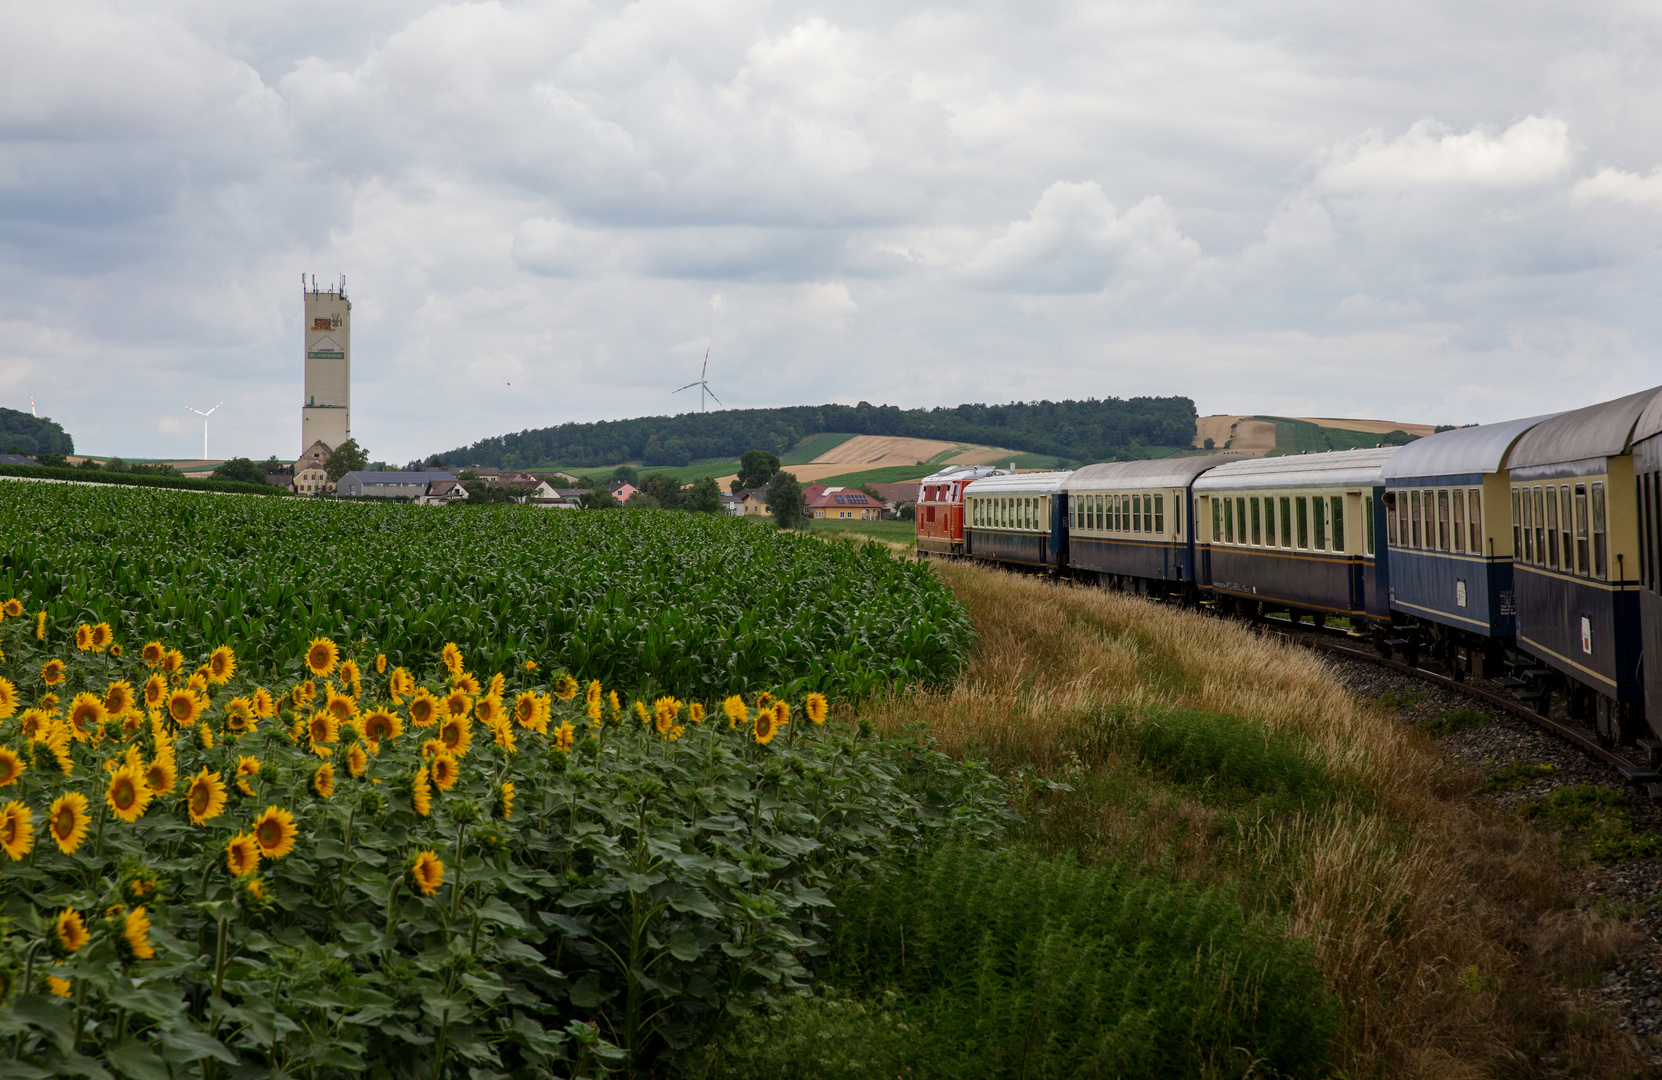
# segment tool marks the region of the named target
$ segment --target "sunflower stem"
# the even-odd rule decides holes
[[[228,921],[225,916],[221,916],[218,921],[218,938],[217,942],[213,991],[216,998],[221,996],[227,953],[227,927]]]

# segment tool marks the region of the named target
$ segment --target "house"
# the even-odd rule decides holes
[[[343,475],[336,486],[338,495],[350,498],[371,498],[420,500],[428,494],[430,485],[436,481],[456,482],[455,476],[447,471],[426,471],[405,470],[401,471],[372,471],[350,472]]]
[[[745,512],[743,497],[737,493],[721,493],[721,512],[733,516],[743,516]]]
[[[741,508],[739,512],[744,516],[766,516],[770,511],[767,501],[768,489],[765,485],[741,490],[735,494]]]
[[[336,485],[327,478],[326,465],[332,455],[332,448],[321,441],[314,441],[294,464],[293,490],[300,494],[317,495],[332,492]]]
[[[614,480],[607,485],[607,489],[620,504],[626,504],[631,496],[637,493],[638,489],[633,485],[623,481]]]
[[[38,461],[34,458],[23,454],[8,454],[0,454],[0,464],[11,465],[37,465]]]
[[[556,509],[581,509],[581,500],[587,490],[578,488],[555,488],[545,481],[526,498],[526,504]]]
[[[416,499],[417,503],[424,506],[443,505],[462,501],[468,498],[468,493],[460,482],[446,473],[443,478],[436,478],[427,482],[425,492]]]
[[[883,511],[883,504],[859,490],[842,486],[826,487],[817,484],[810,487],[820,489],[805,499],[805,512],[807,516],[818,519],[849,520],[877,520]]]
[[[572,484],[580,483],[582,478],[565,472],[554,472],[548,475],[548,479],[553,480],[562,480]]]
[[[863,487],[877,494],[884,504],[886,510],[892,514],[898,514],[904,506],[917,504],[920,485],[916,480],[891,483],[870,483]]]

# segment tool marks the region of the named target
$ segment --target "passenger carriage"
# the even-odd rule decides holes
[[[1243,455],[1230,454],[1097,464],[1074,471],[1062,485],[1067,495],[1068,565],[1076,574],[1090,574],[1135,591],[1160,595],[1175,593],[1193,597],[1197,586],[1192,485],[1198,476],[1221,464],[1242,459]]]
[[[1641,612],[1645,568],[1641,559],[1640,512],[1646,482],[1642,468],[1636,478],[1635,442],[1648,442],[1661,391],[1653,389],[1559,415],[1535,425],[1517,441],[1508,463],[1513,539],[1516,642],[1560,675],[1574,716],[1593,720],[1603,741],[1629,741],[1647,734]],[[1550,691],[1553,681],[1541,679],[1538,685]]]
[[[1389,550],[1390,606],[1397,622],[1415,628],[1405,635],[1411,663],[1423,644],[1457,678],[1469,672],[1498,677],[1515,632],[1513,564],[1514,546],[1507,473],[1508,459],[1521,436],[1551,416],[1537,417],[1441,432],[1400,447],[1383,466],[1386,542]]]
[[[1226,605],[1257,614],[1274,611],[1350,618],[1353,627],[1389,623],[1388,566],[1384,557],[1383,466],[1397,449],[1392,447],[1238,461],[1213,468],[1193,483],[1199,531],[1197,554],[1202,585]]]
[[[916,513],[916,547],[919,558],[933,554],[962,555],[964,545],[964,493],[968,484],[983,477],[1004,474],[993,466],[964,466],[952,466],[924,478],[920,482]]]
[[[1645,714],[1654,733],[1662,729],[1662,579],[1662,505],[1662,393],[1652,397],[1637,421],[1632,436],[1636,507],[1638,519],[1639,575],[1642,585],[1638,593],[1642,646],[1642,670],[1645,693]]]
[[[1067,565],[1068,535],[1065,517],[1067,498],[1064,486],[1069,472],[1040,472],[1036,473],[996,475],[976,480],[966,491],[965,502],[964,555],[973,558],[1055,570]]]

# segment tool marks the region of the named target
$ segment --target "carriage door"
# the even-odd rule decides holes
[[[1662,723],[1662,584],[1658,581],[1662,570],[1662,553],[1659,549],[1659,533],[1662,529],[1662,435],[1635,444],[1633,455],[1637,502],[1640,593],[1639,602],[1642,637],[1642,676],[1646,716],[1654,734]]]

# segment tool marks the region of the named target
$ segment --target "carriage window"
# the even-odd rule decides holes
[[[1513,488],[1511,493],[1512,505],[1512,527],[1514,544],[1512,554],[1514,560],[1520,559],[1522,554],[1520,497],[1518,488]]]
[[[1142,508],[1143,512],[1142,531],[1146,533],[1154,531],[1153,522],[1152,495],[1146,494],[1142,496]]]
[[[1452,496],[1452,550],[1457,553],[1462,553],[1466,550],[1465,521],[1464,505],[1465,503],[1464,492],[1459,489],[1455,489]]]
[[[1583,576],[1588,574],[1590,565],[1589,556],[1587,484],[1576,484],[1574,492],[1577,572]]]
[[[1528,487],[1523,487],[1521,493],[1523,547],[1515,557],[1526,563],[1534,563],[1533,544],[1534,531],[1533,526],[1533,502]]]
[[[1290,510],[1291,502],[1290,497],[1280,497],[1279,502],[1279,513],[1281,528],[1281,547],[1292,547],[1292,522]]]
[[[1384,496],[1385,504],[1387,539],[1387,545],[1391,547],[1400,546],[1398,534],[1398,518],[1396,496],[1395,492],[1388,491]]]
[[[1477,489],[1468,489],[1468,512],[1469,543],[1468,550],[1475,554],[1483,555],[1481,512],[1481,491]]]
[[[1415,490],[1409,492],[1411,532],[1411,547],[1417,549],[1422,547],[1422,518],[1421,491]]]
[[[1364,496],[1364,547],[1366,555],[1375,556],[1375,538],[1374,534],[1376,515],[1373,491],[1367,491]]]
[[[1573,499],[1571,486],[1567,484],[1559,487],[1561,548],[1561,566],[1567,573],[1576,571],[1573,543]]]
[[[1341,553],[1345,551],[1344,515],[1344,501],[1342,496],[1333,496],[1331,499],[1333,550]]]
[[[1539,565],[1545,564],[1546,560],[1545,539],[1545,519],[1543,495],[1543,489],[1538,485],[1534,490],[1534,497],[1535,509],[1534,514],[1535,536],[1535,562]]]
[[[1225,529],[1224,538],[1227,543],[1234,543],[1234,526],[1233,499],[1227,498],[1223,500],[1223,516]]]
[[[1154,510],[1153,531],[1157,534],[1162,534],[1164,530],[1163,496],[1157,494],[1153,496]]]
[[[1272,547],[1276,545],[1276,522],[1275,505],[1276,501],[1274,497],[1265,497],[1264,502],[1265,526],[1265,544]]]
[[[1297,533],[1297,547],[1307,549],[1309,545],[1308,538],[1308,518],[1307,499],[1303,497],[1295,498]]]
[[[1314,542],[1313,546],[1315,550],[1327,550],[1327,525],[1326,502],[1324,498],[1318,496],[1311,499],[1314,533]]]
[[[1549,568],[1557,569],[1559,565],[1559,524],[1558,515],[1559,503],[1556,487],[1550,485],[1545,488],[1545,498],[1546,564]]]
[[[1216,497],[1209,499],[1212,511],[1212,539],[1214,543],[1219,542],[1223,539],[1221,520],[1221,503]]]
[[[1247,501],[1245,497],[1237,497],[1235,501],[1237,513],[1237,528],[1238,542],[1245,545],[1248,541],[1247,536],[1248,521],[1247,514]]]
[[[1604,580],[1608,578],[1605,508],[1605,491],[1603,483],[1596,482],[1592,484],[1592,507],[1593,576]]]
[[[1438,489],[1437,494],[1437,550],[1446,551],[1450,550],[1450,504],[1447,490]]]
[[[1253,496],[1249,501],[1251,518],[1251,543],[1255,545],[1261,545],[1261,499]]]

